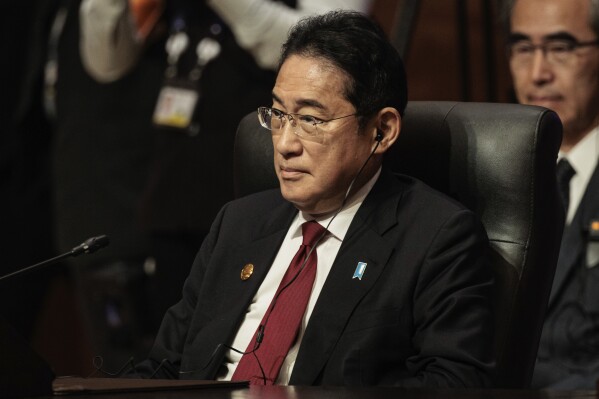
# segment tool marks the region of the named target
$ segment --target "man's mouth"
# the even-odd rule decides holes
[[[529,103],[531,104],[544,106],[558,103],[558,102],[562,101],[562,97],[559,95],[529,95],[528,98]]]
[[[288,166],[280,166],[279,171],[280,169],[280,174],[281,178],[286,179],[292,179],[297,178],[306,173],[305,170]]]

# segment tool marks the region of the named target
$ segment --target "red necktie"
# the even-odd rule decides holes
[[[313,250],[303,268],[301,269],[306,256],[324,233],[326,229],[313,220],[302,225],[303,242],[290,264],[261,323],[264,329],[263,341],[259,345],[258,349],[251,353],[256,346],[256,341],[260,328],[260,326],[246,349],[246,354],[242,357],[233,375],[231,380],[249,380],[251,384],[264,384],[264,376],[268,385],[273,385],[278,375],[283,362],[290,348],[295,342],[310,296],[316,274],[317,258],[316,250]],[[263,375],[260,365],[264,371]],[[297,276],[295,280],[289,284]]]

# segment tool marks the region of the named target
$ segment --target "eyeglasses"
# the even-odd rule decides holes
[[[358,115],[356,113],[325,120],[317,118],[313,116],[294,113],[286,113],[275,108],[263,107],[258,107],[258,117],[261,125],[267,129],[271,130],[273,135],[279,135],[281,134],[287,120],[288,120],[293,128],[293,132],[300,137],[308,139],[314,139],[320,136],[319,126],[329,122]]]
[[[565,65],[572,61],[575,51],[580,48],[599,45],[599,40],[584,42],[580,42],[573,40],[567,40],[561,39],[559,40],[550,40],[538,45],[535,45],[528,41],[524,40],[518,40],[508,45],[509,54],[513,62],[518,65],[527,65],[531,63],[536,50],[541,50],[548,62],[554,65]]]

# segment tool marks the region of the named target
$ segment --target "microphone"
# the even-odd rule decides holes
[[[73,248],[70,252],[71,256],[77,256],[83,253],[92,253],[108,245],[109,243],[109,238],[105,234],[100,236],[94,237],[88,239],[81,244]]]
[[[108,245],[110,241],[108,236],[104,235],[89,238],[79,245],[75,247],[70,251],[55,257],[30,266],[5,275],[0,277],[0,281],[31,271],[38,268],[51,265],[65,258],[73,256],[74,257],[84,253],[92,253]]]

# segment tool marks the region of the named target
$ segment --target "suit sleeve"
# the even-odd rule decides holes
[[[97,81],[103,83],[112,82],[122,77],[134,67],[142,53],[144,43],[137,35],[130,8],[126,0],[109,1],[101,0],[83,0],[80,6],[79,14],[80,20],[80,48],[82,64],[87,72]]]
[[[493,289],[493,278],[492,269],[488,261],[488,241],[484,229],[470,211],[460,211],[444,223],[432,241],[415,287],[413,312],[414,322],[413,345],[417,352],[407,359],[407,367],[413,376],[400,382],[404,386],[449,387],[484,387],[492,384],[494,366],[493,333],[493,320],[491,306],[491,297]]]

